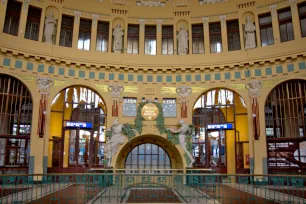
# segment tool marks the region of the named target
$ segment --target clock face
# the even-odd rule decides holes
[[[158,117],[159,111],[158,107],[154,104],[153,103],[149,103],[145,105],[144,105],[142,109],[141,110],[141,114],[144,119],[149,121],[154,120]]]

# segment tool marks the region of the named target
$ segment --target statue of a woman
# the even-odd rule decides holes
[[[177,36],[178,44],[178,54],[187,54],[188,50],[188,32],[184,29],[184,25],[182,24],[179,32]]]
[[[46,17],[45,24],[45,28],[44,32],[45,42],[48,43],[53,44],[53,37],[55,33],[56,21],[53,16],[52,12],[51,11],[48,17]]]
[[[179,136],[179,142],[185,153],[187,154],[191,161],[189,165],[189,167],[191,167],[194,161],[195,161],[193,157],[187,149],[186,146],[187,145],[185,140],[186,134],[189,130],[190,129],[188,124],[185,124],[183,120],[180,120],[179,123],[181,126],[180,128],[176,130],[172,129],[168,129],[173,133],[179,133],[178,138]]]
[[[118,119],[115,119],[115,120],[112,127],[111,126],[112,134],[112,135],[110,139],[108,137],[107,146],[107,153],[108,165],[110,168],[111,164],[111,160],[114,154],[115,155],[118,151],[119,146],[125,143],[126,139],[127,138],[123,135],[122,134],[123,125],[119,123]]]
[[[122,50],[122,38],[124,34],[120,24],[117,24],[117,25],[113,32],[113,38],[114,36],[113,43],[113,51],[116,52],[121,52]]]
[[[245,33],[245,49],[249,49],[256,48],[256,41],[255,34],[256,28],[254,24],[253,24],[251,20],[251,16],[247,16],[246,18]]]

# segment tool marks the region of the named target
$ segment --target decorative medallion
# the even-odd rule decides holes
[[[141,115],[144,119],[149,121],[154,120],[158,117],[159,113],[159,109],[158,108],[155,104],[151,103],[148,103],[144,105],[141,110]]]

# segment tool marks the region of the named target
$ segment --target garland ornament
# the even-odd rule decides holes
[[[191,141],[192,137],[192,132],[193,134],[194,129],[193,125],[191,125],[185,124],[184,120],[180,119],[179,123],[181,126],[180,128],[175,130],[173,129],[168,129],[170,133],[174,133],[178,134],[178,140],[180,145],[183,149],[185,153],[184,156],[189,167],[192,167],[193,162],[195,161],[192,155],[192,145]]]

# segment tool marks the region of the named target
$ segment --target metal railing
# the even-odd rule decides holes
[[[180,202],[187,203],[287,203],[302,204],[306,203],[306,192],[304,188],[306,181],[306,176],[272,175],[238,175],[194,173],[179,173],[175,172],[145,173],[108,173],[112,170],[105,170],[105,172],[99,173],[73,174],[46,174],[30,175],[26,174],[8,175],[1,175],[0,180],[1,186],[0,203],[55,203],[152,203],[176,203]]]

